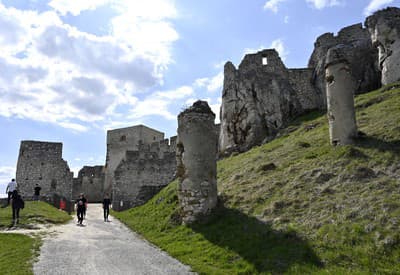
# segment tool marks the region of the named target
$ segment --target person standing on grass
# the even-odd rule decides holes
[[[83,193],[81,193],[78,200],[76,202],[77,208],[76,206],[77,211],[78,225],[82,225],[84,212],[85,208],[85,203],[86,201],[83,195]]]
[[[104,216],[104,220],[105,222],[109,222],[108,215],[109,217],[109,210],[111,202],[111,201],[108,194],[106,193],[103,200],[103,206]]]
[[[11,200],[13,224],[15,227],[19,222],[19,215],[20,209],[23,209],[24,207],[24,202],[21,196],[19,195],[17,190],[14,190],[11,196]]]
[[[6,194],[8,194],[7,206],[8,205],[10,204],[10,200],[13,193],[13,191],[17,189],[17,184],[15,180],[16,179],[12,179],[11,182],[8,183],[6,190]]]
[[[35,187],[34,188],[34,199],[35,201],[39,201],[40,197],[41,186],[40,188],[39,184],[36,183]]]

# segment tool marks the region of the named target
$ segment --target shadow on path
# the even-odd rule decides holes
[[[211,242],[221,247],[233,250],[250,263],[254,265],[258,272],[269,272],[281,274],[288,270],[291,266],[297,264],[310,267],[321,267],[321,263],[319,259],[306,241],[300,238],[295,231],[289,231],[285,232],[272,229],[270,226],[253,217],[250,217],[236,210],[223,207],[219,207],[215,212],[209,221],[205,224],[196,224],[191,226],[193,230],[201,234]]]

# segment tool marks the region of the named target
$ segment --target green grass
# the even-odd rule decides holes
[[[315,112],[299,118],[275,140],[244,153],[218,161],[218,187],[220,204],[208,223],[191,226],[183,226],[178,223],[179,211],[176,193],[177,183],[171,183],[144,206],[113,214],[144,237],[202,274],[396,274],[400,274],[400,92],[398,84],[356,97],[357,122],[359,130],[366,134],[351,146],[332,147],[329,143],[328,127],[325,115]]]
[[[18,234],[0,234],[0,242],[1,246],[0,253],[0,273],[5,275],[12,274],[33,274],[32,270],[33,258],[37,255],[41,243],[40,239],[24,235]]]
[[[34,261],[38,255],[41,243],[41,237],[36,234],[36,236],[33,230],[31,236],[9,233],[0,233],[0,274],[33,274],[32,268]],[[61,211],[44,202],[37,202],[25,201],[25,208],[20,211],[20,222],[16,229],[34,229],[37,224],[62,224],[73,218],[64,211]],[[12,214],[10,206],[4,208],[0,208],[0,232],[11,227]]]
[[[64,223],[72,219],[70,215],[63,211],[61,211],[54,207],[44,202],[25,201],[25,208],[20,210],[20,219],[19,228],[29,228],[37,224],[51,223],[52,224],[59,224]],[[0,230],[12,226],[12,210],[10,206],[4,208],[0,208]]]

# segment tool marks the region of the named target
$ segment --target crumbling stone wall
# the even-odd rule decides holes
[[[160,141],[164,139],[164,133],[158,131],[150,128],[143,125],[138,125],[136,126],[112,130],[107,131],[107,151],[106,155],[105,176],[105,182],[103,190],[108,193],[112,194],[112,187],[115,183],[114,178],[114,174],[115,170],[125,156],[127,151],[133,151],[138,150],[140,143],[149,144]]]
[[[113,188],[113,209],[117,211],[121,211],[126,209],[144,204],[163,188],[173,180],[175,176],[176,166],[176,160],[175,156],[176,146],[176,137],[171,137],[170,141],[167,139],[149,144],[145,144],[141,143],[136,151],[126,151],[125,156],[116,168],[114,173],[115,181]]]
[[[308,69],[298,70],[288,70],[281,60],[277,52],[273,49],[267,49],[254,54],[247,54],[237,70],[231,62],[226,63],[224,69],[224,82],[222,96],[221,115],[221,131],[219,139],[220,152],[244,151],[267,140],[274,138],[280,128],[285,127],[292,118],[308,110],[320,107],[315,90],[311,84],[312,73]]]
[[[28,199],[33,197],[34,188],[37,183],[41,186],[41,196],[50,201],[53,199],[54,195],[64,197],[69,201],[72,197],[72,188],[73,174],[70,170],[67,162],[62,159],[62,143],[34,141],[21,141],[19,155],[17,165],[16,178],[19,190],[22,196]]]
[[[378,54],[377,50],[373,47],[369,32],[359,23],[341,29],[336,36],[332,33],[326,33],[318,37],[315,42],[313,52],[309,60],[308,67],[314,70],[313,84],[316,88],[320,103],[320,109],[326,109],[326,88],[325,73],[326,57],[329,49],[341,45],[346,45],[346,47],[349,65],[357,84],[354,92],[357,94],[370,91],[380,87],[380,75],[377,62]]]
[[[350,63],[348,61],[349,50],[343,45],[328,49],[326,60],[327,103],[330,139],[331,145],[344,145],[353,143],[354,139],[357,135],[357,130],[353,94],[357,87],[357,81],[353,76]]]
[[[377,11],[366,19],[365,24],[369,30],[373,44],[378,48],[379,56],[379,67],[382,72],[381,82],[384,85],[398,81],[400,81],[400,8],[390,7],[383,10]]]
[[[178,196],[182,212],[182,220],[184,224],[189,224],[199,220],[208,215],[212,209],[216,207],[217,203],[216,159],[216,155],[217,151],[215,146],[217,138],[214,125],[215,115],[205,101],[197,101],[189,108],[185,110],[178,115],[178,132],[177,159],[177,175],[179,178]]]
[[[78,198],[80,193],[84,193],[88,201],[92,203],[95,202],[102,202],[104,195],[104,189],[103,191],[104,185],[105,175],[104,166],[84,166],[78,173],[78,177],[73,179],[73,199]]]

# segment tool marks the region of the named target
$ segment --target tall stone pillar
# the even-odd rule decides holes
[[[354,103],[354,92],[357,86],[357,82],[352,75],[346,56],[347,49],[343,46],[338,46],[329,50],[326,59],[326,77],[327,105],[329,125],[330,141],[332,145],[343,145],[353,143],[354,139],[357,135],[357,130]]]
[[[371,35],[371,39],[374,45],[378,48],[379,56],[379,66],[382,72],[381,81],[383,85],[386,85],[400,80],[400,8],[390,7],[383,10],[377,11],[366,19],[365,23]]]
[[[177,175],[179,179],[178,197],[183,213],[182,220],[184,224],[189,224],[199,220],[208,215],[217,204],[216,160],[217,150],[216,146],[217,138],[214,125],[215,115],[205,101],[197,101],[190,107],[182,112],[178,116],[178,133],[177,156]]]

